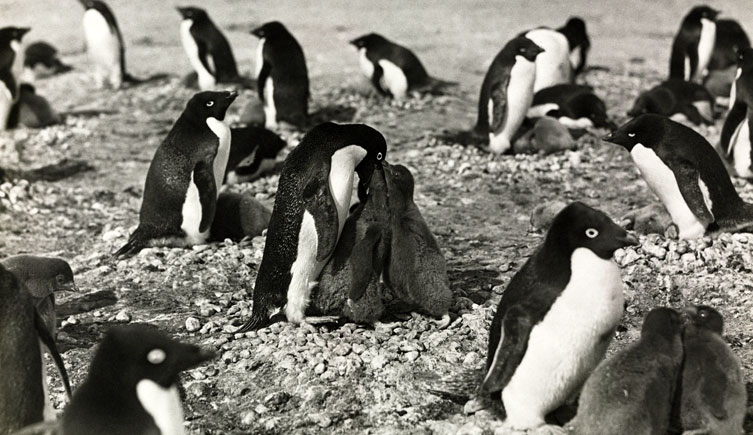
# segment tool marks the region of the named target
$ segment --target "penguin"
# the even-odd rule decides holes
[[[262,127],[249,126],[231,129],[231,146],[226,171],[225,183],[229,185],[246,182],[251,182],[271,171],[277,166],[277,157],[282,149],[286,147],[287,143],[275,133]]]
[[[18,101],[19,95],[19,79],[22,71],[18,68],[19,63],[23,64],[21,45],[21,41],[24,35],[30,31],[30,28],[5,27],[0,30],[0,131],[5,130],[14,104]]]
[[[677,115],[682,115],[689,121],[697,125],[704,124],[713,125],[713,113],[714,99],[704,86],[681,79],[672,78],[639,95],[631,109],[627,114],[633,118],[645,113],[653,113],[669,117]]]
[[[408,92],[413,90],[439,92],[445,87],[456,85],[456,83],[447,82],[430,77],[418,57],[409,49],[393,42],[376,33],[370,33],[349,41],[359,52],[359,63],[364,74],[368,78],[379,93],[397,99],[404,99]]]
[[[719,312],[708,306],[699,305],[686,307],[688,319],[683,333],[684,355],[684,362],[681,381],[680,408],[681,424],[685,433],[703,433],[711,435],[742,435],[746,411],[747,395],[740,360],[730,348],[723,337],[723,319]]]
[[[44,41],[38,41],[28,45],[25,50],[24,67],[34,72],[31,77],[43,77],[66,73],[73,69],[71,66],[64,63],[59,59],[57,49],[50,44]]]
[[[614,124],[609,121],[605,103],[595,94],[590,86],[570,84],[560,84],[551,87],[545,88],[537,92],[534,96],[532,104],[527,114],[527,118],[536,118],[544,116],[549,116],[555,118],[562,124],[569,128],[578,129],[591,127],[604,128],[617,128]]]
[[[22,83],[19,88],[19,95],[18,100],[13,104],[8,119],[7,128],[15,128],[22,125],[28,128],[43,128],[52,125],[58,124],[62,122],[62,118],[51,106],[45,98],[37,94],[33,85],[26,83]]]
[[[242,193],[223,192],[217,197],[216,212],[211,225],[210,234],[211,240],[222,241],[229,239],[237,242],[246,237],[254,237],[260,235],[268,227],[271,216],[271,210],[257,200],[249,190]]]
[[[261,328],[268,323],[271,315],[284,305],[287,321],[297,324],[304,322],[311,289],[316,283],[320,273],[335,249],[349,211],[353,187],[354,170],[358,175],[358,197],[362,202],[366,197],[371,176],[375,170],[380,170],[386,155],[386,142],[382,134],[371,127],[361,124],[337,124],[327,122],[314,127],[289,154],[282,169],[261,263],[253,291],[253,315],[239,331]]]
[[[94,66],[94,79],[98,88],[103,88],[108,84],[114,89],[120,89],[123,83],[127,82],[134,83],[139,81],[126,72],[125,53],[125,45],[116,18],[106,3],[100,0],[79,0],[84,8],[83,25],[88,55]]]
[[[183,19],[180,28],[181,41],[187,56],[198,77],[198,82],[200,90],[211,90],[219,83],[225,83],[238,82],[240,78],[234,56],[229,43],[222,33],[209,17],[205,10],[197,7],[176,7]]]
[[[574,79],[573,74],[573,70],[570,59],[570,47],[566,36],[558,31],[547,27],[541,27],[521,33],[518,37],[524,37],[532,41],[543,50],[535,59],[535,80],[533,88],[534,93],[545,88],[564,83],[572,83]]]
[[[264,102],[265,120],[267,129],[275,129],[280,121],[284,121],[297,127],[302,127],[306,122],[308,114],[308,101],[310,94],[308,73],[304,53],[299,43],[283,24],[274,20],[255,29],[250,32],[260,40],[257,46],[256,67],[256,74],[259,97]]]
[[[485,76],[481,89],[478,108],[478,117],[474,132],[481,135],[489,135],[489,147],[492,152],[499,154],[504,153],[510,150],[513,137],[522,124],[533,99],[536,70],[535,59],[544,50],[529,39],[522,37],[518,37],[507,43],[494,59]]]
[[[138,228],[132,233],[127,243],[116,252],[114,256],[131,256],[147,246],[171,245],[180,246],[190,246],[204,243],[208,240],[210,227],[215,214],[217,196],[221,188],[230,150],[230,129],[224,121],[227,109],[237,96],[237,92],[219,92],[205,91],[196,94],[189,100],[184,111],[155,153],[149,168],[146,178]]]
[[[587,59],[591,44],[586,28],[585,21],[579,17],[571,17],[564,26],[556,29],[565,36],[568,42],[570,56],[569,57],[573,72],[573,78],[584,72],[587,63]]]
[[[740,177],[749,179],[753,178],[753,149],[751,145],[751,136],[750,123],[753,116],[753,48],[742,49],[739,55],[736,77],[730,96],[730,108],[724,122],[720,138],[720,145],[721,155],[733,170],[734,174]]]
[[[651,310],[646,317],[642,326],[640,339],[600,364],[586,382],[580,395],[576,417],[566,425],[574,435],[620,435],[628,433],[638,435],[665,435],[670,425],[673,399],[683,363],[682,320],[681,314],[670,308],[663,307]]]
[[[604,213],[579,202],[574,202],[563,209],[555,218],[544,241],[511,280],[501,299],[491,325],[485,375],[480,391],[482,395],[501,396],[507,417],[505,425],[515,430],[535,429],[545,424],[544,416],[559,407],[580,390],[583,383],[603,357],[623,314],[623,287],[619,267],[611,258],[616,249],[638,244],[638,240],[616,224]]]
[[[700,82],[705,75],[713,52],[716,39],[716,19],[719,12],[707,6],[696,6],[684,18],[673,42],[670,61],[670,71],[669,78],[675,78],[687,81]]]
[[[185,433],[183,410],[178,388],[181,372],[199,365],[213,358],[215,353],[194,345],[182,343],[170,338],[162,332],[146,325],[133,324],[111,328],[98,347],[92,360],[86,379],[76,392],[63,414],[61,423],[62,435],[98,435],[102,434],[121,435],[181,434]]]
[[[690,239],[702,237],[708,232],[726,231],[733,232],[753,226],[753,205],[745,203],[737,193],[718,154],[705,138],[690,128],[658,115],[646,114],[638,117],[609,134],[603,140],[622,146],[629,152],[645,181],[662,202],[678,228],[680,239]]]
[[[738,54],[745,49],[752,46],[746,32],[737,21],[730,19],[721,19],[716,21],[716,37],[713,52],[708,67],[709,70],[723,70],[736,65]]]
[[[47,346],[59,371],[68,395],[70,396],[70,385],[65,367],[54,341],[35,307],[30,293],[23,290],[17,278],[0,264],[0,350],[0,392],[0,433],[7,434],[29,425],[46,420],[54,420],[56,416],[48,394],[49,389],[46,382],[46,370],[41,351],[42,346]]]
[[[0,264],[15,276],[22,286],[31,294],[33,303],[43,320],[51,336],[55,338],[56,332],[55,293],[60,292],[79,292],[71,267],[66,261],[60,258],[29,255],[18,255],[4,258]]]
[[[568,129],[556,119],[546,116],[536,120],[533,128],[527,132],[514,144],[514,153],[539,152],[546,154],[560,152],[564,150],[573,150],[577,148],[576,142]]]

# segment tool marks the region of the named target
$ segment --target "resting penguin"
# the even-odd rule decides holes
[[[78,389],[64,412],[61,423],[62,435],[140,435],[167,434],[176,435],[185,433],[182,403],[177,386],[180,373],[213,358],[214,353],[194,345],[181,343],[170,338],[158,330],[142,325],[129,325],[111,328],[97,349],[84,382]]]
[[[649,90],[640,94],[627,116],[635,117],[645,113],[652,113],[670,117],[677,115],[682,115],[689,121],[697,125],[704,124],[713,124],[713,111],[714,99],[704,86],[681,79],[671,78]]]
[[[536,66],[534,62],[543,49],[529,39],[522,37],[518,37],[507,43],[494,59],[485,76],[480,92],[477,121],[474,131],[478,134],[489,136],[489,147],[492,152],[499,154],[507,152],[511,147],[511,142],[524,120],[533,99],[534,87],[534,81],[536,77]]]
[[[281,120],[298,127],[304,126],[308,116],[309,80],[304,53],[299,43],[289,31],[280,22],[274,21],[265,24],[250,32],[259,38],[256,61],[256,73],[259,96],[264,105],[266,127],[271,129],[276,127]]]
[[[192,66],[197,73],[199,88],[203,90],[211,90],[219,83],[238,82],[239,76],[235,59],[228,41],[212,21],[204,9],[193,7],[178,7],[177,9],[183,18],[180,29],[182,44]]]
[[[736,76],[730,96],[730,108],[723,126],[720,139],[720,146],[721,154],[732,168],[736,176],[749,179],[753,177],[753,149],[751,145],[751,134],[750,123],[753,118],[753,48],[748,48],[740,51]]]
[[[534,96],[532,104],[527,114],[527,118],[536,118],[546,116],[554,117],[562,124],[569,128],[577,129],[592,127],[605,128],[603,127],[616,128],[614,124],[609,121],[605,104],[599,97],[595,95],[592,88],[588,86],[571,84],[560,84],[538,91]]]
[[[358,194],[360,201],[365,200],[371,176],[376,168],[380,168],[386,155],[386,141],[380,132],[364,124],[347,124],[323,123],[309,131],[288,156],[283,166],[267,235],[264,253],[253,291],[253,314],[240,331],[261,328],[268,323],[271,315],[284,305],[287,320],[297,324],[304,322],[311,289],[315,285],[323,268],[335,249],[349,211],[355,170],[359,177]]]
[[[505,425],[515,430],[535,429],[545,424],[544,416],[564,404],[579,391],[584,381],[604,356],[623,312],[623,287],[619,267],[611,258],[615,250],[631,245],[637,245],[638,241],[603,213],[576,201],[564,208],[555,218],[545,240],[511,280],[500,301],[491,326],[485,376],[481,389],[482,394],[500,395],[507,417]]]
[[[570,60],[573,71],[573,77],[574,77],[584,72],[591,43],[586,30],[586,25],[582,18],[576,17],[571,17],[564,26],[556,30],[567,37],[570,55]]]
[[[719,12],[707,6],[696,6],[684,18],[673,42],[670,63],[670,78],[676,78],[688,81],[699,82],[704,77],[712,55],[716,38],[716,19]]]
[[[669,308],[655,308],[647,315],[642,326],[640,339],[600,364],[586,382],[580,395],[577,415],[567,426],[574,430],[573,435],[666,435],[669,427],[673,400],[683,361],[682,318],[678,312]]]
[[[230,152],[227,164],[225,182],[230,185],[234,184],[253,181],[275,168],[277,164],[277,157],[280,151],[287,146],[286,142],[275,133],[262,127],[249,126],[241,128],[232,128]]]
[[[539,90],[563,83],[572,83],[574,78],[570,58],[570,50],[568,41],[565,35],[556,30],[543,27],[520,33],[518,37],[524,37],[532,41],[543,50],[535,59],[536,69],[533,91],[538,92]]]
[[[117,22],[114,15],[106,3],[100,0],[79,0],[85,8],[83,19],[83,24],[88,55],[94,66],[94,76],[97,87],[102,88],[108,83],[113,89],[119,89],[124,82],[136,82],[137,80],[127,73],[125,61],[125,45]]]
[[[145,247],[164,245],[187,246],[205,243],[208,239],[210,227],[215,214],[216,202],[223,181],[230,148],[230,130],[224,121],[227,109],[237,96],[236,92],[220,92],[204,91],[194,95],[156,152],[148,170],[141,209],[139,226],[131,235],[127,243],[115,253],[116,256],[133,255]]]
[[[50,76],[67,72],[72,70],[72,67],[64,63],[59,59],[57,49],[48,43],[43,41],[37,41],[27,46],[25,50],[24,67],[32,71],[32,77],[39,77]]]
[[[14,104],[19,99],[19,78],[22,71],[18,67],[19,63],[23,64],[21,45],[21,40],[26,33],[31,29],[27,28],[5,27],[0,30],[0,131],[5,130]]]
[[[721,315],[710,306],[691,306],[686,309],[689,318],[684,331],[683,338],[685,354],[681,382],[680,406],[681,424],[685,434],[732,435],[742,435],[746,409],[747,395],[740,361],[723,338],[723,320]]]
[[[268,227],[272,212],[264,205],[258,201],[249,190],[242,193],[223,192],[217,197],[216,213],[211,225],[210,235],[212,240],[219,241],[230,239],[237,242],[246,237],[254,237],[262,234],[263,230]]]
[[[733,232],[750,227],[753,223],[753,205],[745,203],[738,195],[719,156],[710,144],[699,134],[690,128],[658,115],[649,114],[640,116],[617,129],[603,139],[624,147],[630,154],[645,181],[662,202],[678,228],[681,240],[702,237],[706,232],[725,231]]]
[[[31,293],[23,290],[17,278],[0,264],[0,350],[0,392],[0,433],[8,434],[28,425],[47,420],[54,420],[56,416],[49,397],[46,379],[46,366],[42,358],[41,346],[47,346],[57,366],[67,392],[70,397],[70,387],[66,370],[53,338],[47,329],[34,304]]]
[[[376,33],[368,33],[349,42],[359,51],[359,61],[362,71],[380,94],[390,96],[396,99],[402,99],[412,90],[441,91],[441,88],[455,84],[430,77],[416,55],[409,49],[393,42]]]

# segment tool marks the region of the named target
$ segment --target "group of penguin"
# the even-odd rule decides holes
[[[270,130],[287,123],[297,128],[308,128],[309,79],[302,47],[280,22],[269,22],[251,32],[258,38],[255,82],[263,108],[262,125],[231,127],[226,115],[238,92],[213,90],[219,85],[254,86],[253,81],[240,76],[229,44],[203,8],[180,7],[180,37],[194,72],[183,83],[199,87],[155,153],[147,173],[138,225],[116,257],[128,257],[149,246],[190,246],[227,238],[238,240],[266,233],[265,248],[254,287],[247,289],[253,300],[253,313],[237,332],[259,329],[279,320],[300,324],[346,320],[374,324],[399,306],[434,317],[440,327],[449,325],[452,297],[443,253],[413,199],[414,178],[406,167],[388,163],[386,137],[369,125],[324,123],[310,128],[281,165],[275,160],[287,143]],[[659,307],[646,315],[639,340],[611,357],[604,356],[624,311],[621,272],[612,258],[616,250],[638,244],[638,240],[600,211],[576,201],[558,212],[541,244],[508,284],[492,320],[484,378],[468,407],[496,409],[510,431],[552,430],[578,434],[664,434],[674,432],[741,435],[747,400],[739,361],[722,337],[724,320],[714,308],[700,304],[681,311]],[[618,128],[607,118],[606,107],[589,86],[573,84],[576,76],[585,71],[591,43],[583,20],[574,16],[560,29],[538,28],[523,32],[503,46],[483,79],[474,134],[494,153],[514,152],[514,144],[530,119],[555,120],[559,129],[612,128],[604,140],[626,148],[650,189],[659,197],[682,239],[753,228],[753,206],[740,199],[728,174],[751,177],[750,119],[753,94],[753,51],[743,29],[734,20],[717,20],[718,11],[702,5],[688,12],[673,43],[669,80],[640,95],[629,115],[636,118]],[[55,344],[55,292],[76,290],[70,266],[61,259],[17,255],[0,261],[0,434],[53,430],[62,434],[184,434],[181,400],[176,387],[180,372],[210,359],[212,352],[176,341],[142,324],[112,328],[97,349],[86,379],[76,390],[58,423],[50,404],[42,355],[47,351],[56,363],[69,396],[71,391],[64,365]],[[412,92],[444,93],[455,84],[430,76],[412,51],[373,33],[353,40],[362,70],[380,95],[400,99]],[[126,72],[123,40],[112,12],[102,0],[84,0],[84,31],[96,85],[116,88],[141,81]],[[0,115],[7,121],[20,104],[20,42],[28,28],[0,28]],[[681,113],[691,123],[711,122],[716,100],[729,92],[729,109],[718,152],[701,134],[667,117]],[[254,180],[280,165],[279,184],[271,212],[248,193],[229,193],[224,185]],[[27,66],[62,73],[69,70],[52,48],[39,42],[26,49]],[[553,423],[552,415],[578,397],[574,418]]]

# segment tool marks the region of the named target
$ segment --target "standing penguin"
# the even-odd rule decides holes
[[[645,181],[662,202],[678,228],[680,238],[687,239],[703,237],[707,231],[737,231],[753,225],[753,205],[745,203],[737,193],[720,158],[714,149],[701,135],[690,128],[658,115],[646,114],[638,117],[617,129],[603,139],[624,147],[630,154]]]
[[[566,83],[572,83],[574,78],[573,73],[573,69],[570,60],[570,48],[566,36],[558,31],[550,28],[542,27],[521,33],[518,37],[525,37],[532,41],[544,51],[535,58],[536,69],[535,73],[534,92],[559,84]]]
[[[578,75],[584,72],[587,63],[587,59],[591,44],[586,28],[585,21],[579,17],[571,17],[564,26],[556,30],[566,36],[570,52],[570,61],[573,71],[573,78]]]
[[[562,405],[578,391],[592,370],[602,360],[623,312],[623,287],[619,267],[611,258],[615,250],[631,245],[637,245],[638,241],[603,213],[576,201],[564,208],[555,218],[545,240],[511,280],[500,301],[491,326],[485,376],[481,391],[495,395],[500,393],[507,416],[506,425],[516,430],[534,429],[545,424],[545,415]]]
[[[719,100],[723,102],[730,92],[730,88],[736,79],[735,75],[737,67],[738,56],[742,51],[751,46],[750,41],[745,31],[737,21],[730,19],[723,19],[716,22],[716,39],[712,56],[708,66],[709,73],[704,80],[704,86]],[[730,103],[727,107],[731,107]]]
[[[62,435],[98,435],[102,434],[119,435],[179,435],[185,433],[182,405],[177,387],[180,373],[214,357],[213,353],[196,346],[175,341],[159,331],[143,325],[129,325],[111,328],[99,346],[91,363],[86,380],[77,390],[70,404],[66,408],[61,421]]]
[[[517,37],[506,44],[494,59],[485,76],[481,89],[478,108],[478,115],[475,132],[482,135],[488,135],[490,151],[500,154],[508,151],[511,147],[511,142],[524,120],[532,102],[534,91],[534,83],[536,76],[536,66],[534,62],[543,49],[529,39],[522,37]]]
[[[256,69],[257,84],[260,98],[264,103],[266,127],[270,129],[276,128],[279,121],[284,121],[301,128],[306,122],[308,115],[309,81],[304,53],[299,43],[281,22],[273,21],[265,24],[250,32],[260,39],[257,46]]]
[[[670,63],[670,78],[677,78],[689,81],[700,82],[705,75],[713,52],[716,39],[716,19],[719,12],[707,6],[696,6],[684,18],[673,42]]]
[[[681,422],[684,433],[702,433],[712,435],[742,435],[746,410],[747,394],[740,361],[723,338],[723,318],[714,308],[700,305],[688,307],[686,311],[689,318],[685,328],[683,338],[685,354],[683,367],[680,403]]]
[[[28,28],[6,27],[0,29],[0,131],[5,130],[13,107],[18,100],[20,93],[20,85],[19,81],[21,72],[18,67],[18,63],[23,64],[23,53],[21,50],[21,40],[26,33],[31,29]]]
[[[753,119],[753,48],[748,48],[741,51],[739,55],[736,76],[730,95],[730,107],[721,132],[720,143],[721,154],[732,168],[737,176],[748,179],[753,178],[753,151],[750,124]]]
[[[192,66],[197,73],[199,88],[203,90],[212,90],[218,83],[239,82],[239,76],[235,59],[228,41],[212,21],[205,10],[195,7],[178,7],[177,9],[183,18],[180,29],[182,44]]]
[[[547,116],[555,118],[562,124],[570,128],[605,127],[616,128],[614,124],[609,122],[605,103],[595,94],[590,86],[570,84],[560,84],[538,91],[534,96],[531,107],[528,111],[527,117],[532,118]]]
[[[277,166],[277,157],[281,150],[287,146],[286,142],[275,133],[262,127],[249,126],[241,128],[232,128],[230,152],[225,173],[227,185],[254,181]]]
[[[359,179],[358,194],[360,200],[365,200],[372,172],[381,167],[386,154],[386,141],[380,132],[364,124],[344,124],[324,123],[312,129],[288,156],[283,167],[265,245],[264,253],[253,291],[253,314],[240,331],[260,328],[267,324],[272,313],[284,305],[287,321],[298,324],[305,321],[304,315],[309,302],[311,288],[316,285],[320,273],[335,249],[349,211],[353,187],[354,170]]]
[[[222,184],[230,150],[230,130],[224,120],[227,109],[237,96],[236,92],[218,92],[204,91],[194,95],[156,152],[148,170],[141,209],[139,226],[131,235],[127,243],[116,252],[115,256],[132,255],[148,245],[166,245],[189,246],[206,243],[215,211],[217,197]]]
[[[673,400],[683,362],[682,319],[679,313],[669,308],[655,308],[647,315],[643,324],[639,341],[627,347],[599,365],[586,382],[580,395],[577,415],[567,426],[574,429],[573,435],[620,435],[628,433],[632,435],[666,435],[669,427]]]
[[[368,33],[349,42],[359,51],[359,61],[362,71],[369,79],[379,93],[390,96],[396,99],[403,99],[410,90],[419,90],[440,91],[442,87],[453,85],[447,82],[430,77],[416,55],[409,49],[393,42],[376,33]]]

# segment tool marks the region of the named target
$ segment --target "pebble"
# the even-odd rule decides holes
[[[128,311],[124,309],[124,310],[119,311],[115,317],[115,320],[119,322],[127,323],[131,321],[131,316]]]
[[[243,412],[242,411],[240,418],[242,424],[247,426],[251,425],[257,421],[258,417],[258,413],[257,413],[253,410],[248,410]]]
[[[194,317],[188,317],[185,322],[185,327],[188,332],[193,332],[197,331],[201,329],[201,325],[200,320]]]
[[[465,357],[463,361],[463,365],[467,367],[475,367],[479,360],[479,354],[475,352],[469,352]]]
[[[408,362],[412,362],[419,358],[419,352],[417,351],[410,351],[405,354],[405,358]]]
[[[377,370],[381,369],[385,366],[386,366],[389,361],[388,360],[383,354],[379,354],[372,359],[370,365],[372,369]]]

